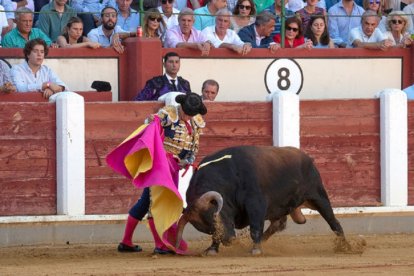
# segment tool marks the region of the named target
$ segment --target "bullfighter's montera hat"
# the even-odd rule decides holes
[[[179,95],[175,98],[176,102],[180,104],[184,113],[190,116],[194,116],[198,114],[204,115],[207,113],[207,109],[202,100],[201,96],[195,93],[191,92],[184,95]]]

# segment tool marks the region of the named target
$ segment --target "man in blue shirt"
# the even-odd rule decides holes
[[[403,90],[407,95],[407,99],[410,100],[414,100],[414,84],[408,87]]]
[[[215,25],[215,18],[214,16],[216,12],[220,9],[224,8],[228,5],[227,4],[226,0],[212,0],[208,2],[208,4],[202,7],[195,10],[194,9],[195,21],[193,27],[200,31],[202,30],[206,27]]]
[[[102,10],[101,17],[102,24],[97,28],[93,29],[88,33],[88,37],[91,41],[99,43],[102,47],[111,47],[121,55],[124,51],[124,47],[121,43],[121,39],[123,39],[132,36],[136,36],[136,31],[132,32],[127,32],[117,25],[117,21],[118,15],[117,10],[113,7],[107,7]]]
[[[356,4],[353,0],[343,0],[330,8],[328,12],[328,27],[330,36],[333,40],[336,45],[341,48],[346,47],[349,36],[350,30],[361,25],[361,17],[364,13],[364,9]]]
[[[140,17],[139,13],[135,10],[131,8],[132,0],[116,0],[116,7],[115,7],[118,11],[118,16],[117,25],[121,27],[123,30],[131,32],[136,32],[138,26],[140,26]]]

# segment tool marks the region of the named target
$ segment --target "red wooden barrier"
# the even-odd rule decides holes
[[[51,215],[56,214],[56,123],[55,105],[48,103],[0,103],[0,216],[19,215]]]
[[[48,102],[48,99],[43,98],[42,93],[36,92],[28,92],[24,93],[9,93],[11,94],[0,93],[0,102]],[[100,101],[111,102],[112,100],[112,92],[106,92],[86,91],[76,91],[76,93],[84,97],[84,102],[96,102]]]
[[[301,116],[301,147],[314,158],[334,206],[380,206],[379,100],[332,100],[330,101],[304,101],[300,102]],[[0,203],[0,215],[45,215],[56,214],[56,162],[55,127],[55,105],[50,103],[0,103]],[[108,214],[125,213],[136,200],[140,193],[131,183],[108,168],[105,161],[106,155],[138,126],[142,123],[147,115],[156,111],[163,104],[155,102],[141,102],[105,103],[85,103],[86,121],[85,125],[86,143],[85,147],[86,165],[86,214]],[[207,124],[202,137],[197,163],[207,154],[225,147],[244,144],[253,145],[272,145],[272,106],[270,102],[249,103],[245,102],[233,103],[208,102],[207,105],[209,112],[205,117]],[[409,204],[414,205],[414,141],[413,137],[414,125],[414,100],[409,105]]]
[[[301,148],[315,158],[316,165],[319,169],[332,202],[336,206],[376,206],[381,204],[380,185],[380,141],[379,100],[331,100],[329,101],[301,101],[300,105],[301,119]]]

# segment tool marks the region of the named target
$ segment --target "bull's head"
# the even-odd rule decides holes
[[[213,191],[209,191],[204,194],[199,198],[192,204],[186,208],[178,223],[178,230],[176,243],[177,248],[182,238],[182,235],[185,225],[189,222],[198,230],[205,233],[214,235],[216,239],[220,239],[221,241],[223,235],[221,219],[220,218],[220,212],[223,206],[223,199],[221,195],[217,192]]]

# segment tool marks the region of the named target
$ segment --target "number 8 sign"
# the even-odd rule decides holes
[[[265,74],[265,82],[266,88],[269,93],[280,91],[286,91],[294,93],[299,94],[302,88],[303,84],[303,74],[301,69],[298,63],[292,59],[283,58],[274,60],[268,67]]]

